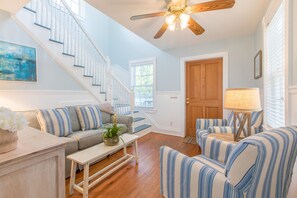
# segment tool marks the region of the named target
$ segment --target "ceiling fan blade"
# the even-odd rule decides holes
[[[202,12],[209,11],[224,9],[231,8],[234,6],[235,2],[235,0],[216,0],[208,2],[207,2],[194,5],[190,6],[192,13]]]
[[[203,34],[205,30],[204,29],[201,25],[200,25],[192,18],[191,17],[188,23],[188,27],[194,34],[198,35]]]
[[[154,39],[157,39],[161,37],[167,29],[168,26],[167,23],[164,23],[164,24],[156,34],[154,37]]]
[[[154,17],[163,16],[167,13],[165,12],[158,12],[154,13],[150,13],[148,14],[137,15],[130,17],[130,20],[136,20],[141,19]]]

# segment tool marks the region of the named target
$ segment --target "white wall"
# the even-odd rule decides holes
[[[110,20],[107,16],[97,11],[97,9],[87,3],[85,3],[85,17],[82,23],[83,26],[100,51],[105,55],[109,55],[110,46],[110,42],[109,44],[110,38],[109,39],[110,32],[110,27],[109,29]]]
[[[34,110],[39,109],[54,108],[63,107],[73,105],[96,104],[96,100],[89,92],[81,90],[0,90],[0,106],[4,106],[13,110],[16,111]]]

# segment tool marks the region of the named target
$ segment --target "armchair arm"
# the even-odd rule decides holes
[[[200,145],[202,149],[202,138],[203,136],[207,136],[210,133],[232,133],[233,129],[232,127],[226,126],[212,126],[208,127],[208,128],[204,130],[198,129],[196,129],[196,140],[199,146]],[[222,124],[227,124],[227,122],[223,121]],[[198,120],[197,121],[198,123]]]
[[[125,124],[128,128],[128,133],[132,133],[132,129],[133,117],[124,115],[117,115],[117,123],[121,124]],[[113,119],[113,114],[111,117],[111,122]]]
[[[208,128],[208,133],[233,133],[233,127],[227,126],[213,126]]]
[[[232,143],[225,141],[217,139],[214,137],[210,137],[206,135],[204,136],[202,136],[201,144],[202,154],[203,155],[224,164],[226,164],[228,158],[231,152],[236,145],[236,143]]]
[[[196,122],[196,130],[207,130],[209,127],[214,126],[227,126],[227,122],[228,123],[226,119],[197,119]]]
[[[199,197],[214,197],[218,198],[223,197],[230,197],[232,192],[231,188],[232,188],[224,174],[213,168],[203,164],[196,160],[192,158],[186,156],[168,147],[161,147],[160,152],[161,193],[164,197],[168,198],[177,197],[175,198],[184,197],[192,197],[190,198]]]

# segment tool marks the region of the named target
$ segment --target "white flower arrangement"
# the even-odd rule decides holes
[[[24,116],[20,114],[18,114],[7,108],[1,107],[0,108],[0,129],[11,132],[16,132],[29,125],[28,124],[28,123]]]

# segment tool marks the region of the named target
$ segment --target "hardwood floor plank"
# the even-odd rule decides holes
[[[151,133],[144,136],[138,140],[139,165],[137,165],[134,160],[128,164],[114,174],[95,186],[89,190],[89,198],[132,198],[136,197],[151,198],[161,198],[160,191],[160,174],[159,157],[160,147],[165,145],[177,150],[189,156],[194,156],[199,154],[199,149],[197,145],[183,143],[183,138],[179,137],[158,134],[156,133]],[[124,154],[122,150],[118,152],[100,162],[91,166],[90,169],[90,174],[94,173],[116,160]],[[76,191],[70,196],[69,193],[69,177],[66,181],[66,198],[79,198],[83,196]],[[82,181],[83,175],[83,171],[76,174],[76,183]],[[129,153],[134,151],[130,146],[127,150]]]

